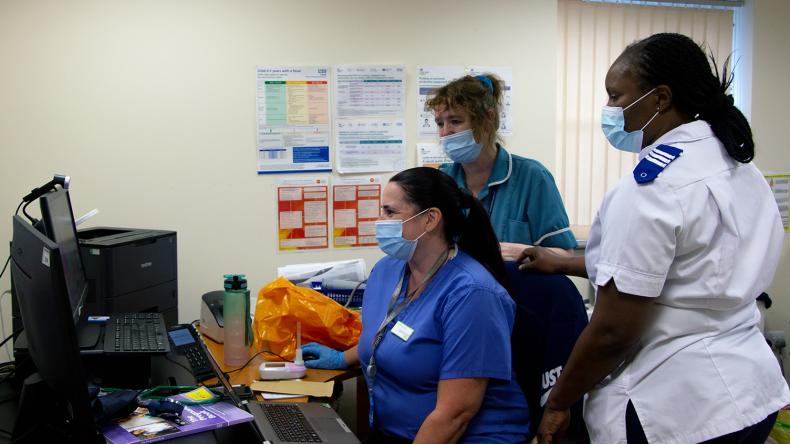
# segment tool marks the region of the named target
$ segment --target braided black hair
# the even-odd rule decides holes
[[[416,206],[418,212],[433,207],[437,208],[442,212],[444,236],[447,241],[457,243],[460,248],[484,266],[504,288],[508,289],[508,281],[498,242],[487,213],[480,201],[464,190],[460,189],[450,176],[434,168],[418,167],[401,171],[389,180],[399,185],[405,194],[407,201]]]
[[[691,119],[701,119],[709,123],[715,135],[722,142],[730,157],[742,163],[747,163],[754,159],[754,144],[750,125],[742,113],[734,105],[732,97],[727,91],[733,79],[732,73],[728,73],[729,56],[725,61],[720,75],[712,53],[708,59],[702,47],[685,35],[672,33],[659,33],[629,45],[618,59],[630,64],[634,74],[641,80],[641,88],[646,91],[660,85],[666,85],[671,89],[673,105],[682,113]]]

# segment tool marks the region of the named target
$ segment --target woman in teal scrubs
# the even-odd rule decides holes
[[[576,248],[576,241],[570,230],[568,218],[558,190],[550,172],[539,162],[509,153],[498,141],[499,116],[504,83],[491,73],[474,77],[463,76],[434,91],[425,106],[434,112],[442,147],[453,163],[441,165],[440,169],[451,176],[460,187],[468,190],[481,201],[488,212],[505,260],[515,260],[528,245],[539,245],[561,251]]]

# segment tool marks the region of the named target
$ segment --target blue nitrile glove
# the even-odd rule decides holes
[[[303,358],[305,366],[311,368],[330,369],[332,370],[345,369],[347,366],[344,359],[344,353],[316,343],[308,343],[302,347]]]

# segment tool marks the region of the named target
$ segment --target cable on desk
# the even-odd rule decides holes
[[[278,354],[275,353],[267,350],[262,350],[257,353],[250,358],[244,365],[238,368],[231,370],[228,371],[227,374],[233,373],[241,370],[248,366],[254,359],[262,353],[267,353],[275,356],[283,360],[284,361],[288,361],[288,360]]]

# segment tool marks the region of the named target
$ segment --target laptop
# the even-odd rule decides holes
[[[318,403],[276,403],[256,401],[242,401],[236,393],[228,380],[212,356],[208,353],[213,368],[231,403],[249,412],[254,418],[252,423],[256,433],[261,442],[274,444],[285,443],[308,443],[319,442],[336,444],[359,444],[360,442],[353,433],[333,409]]]

